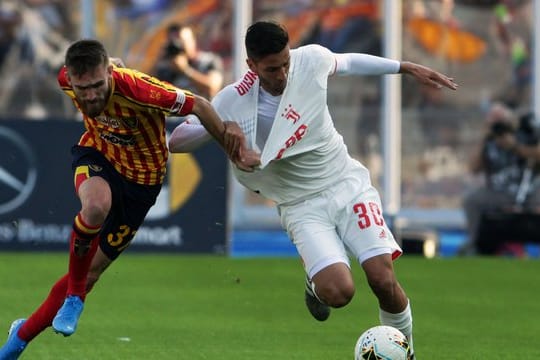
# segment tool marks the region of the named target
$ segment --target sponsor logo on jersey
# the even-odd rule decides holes
[[[100,138],[112,144],[117,145],[127,146],[131,146],[135,145],[135,141],[133,137],[130,135],[124,135],[108,133],[102,133],[101,135],[100,133]]]
[[[121,124],[121,123],[118,119],[105,115],[100,115],[96,117],[95,116],[95,120],[102,124],[107,125],[105,126],[111,127],[116,129],[120,128]]]
[[[138,118],[135,116],[131,117],[122,117],[121,120],[125,125],[127,127],[131,129],[136,129],[138,124]]]
[[[93,171],[96,172],[101,172],[103,168],[101,166],[93,164],[91,164],[87,166]]]
[[[303,138],[307,131],[308,126],[305,124],[301,124],[297,129],[291,137],[290,137],[286,140],[284,145],[280,150],[277,155],[275,159],[278,160],[282,158],[283,154],[285,151],[293,146]]]

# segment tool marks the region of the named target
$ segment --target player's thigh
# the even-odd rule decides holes
[[[369,258],[383,254],[391,254],[393,258],[398,257],[402,252],[392,233],[384,220],[380,198],[376,190],[372,187],[357,196],[346,206],[342,209],[338,218],[338,230],[347,248],[354,257],[361,263]]]
[[[302,260],[306,272],[310,278],[322,270],[333,264],[340,263],[344,264],[349,268],[349,259],[345,248],[341,240],[336,231],[335,225],[329,218],[327,211],[327,205],[324,199],[311,199],[296,205],[286,207],[281,209],[281,214],[282,224],[296,248]]]
[[[155,202],[160,190],[160,185],[155,185],[151,186],[129,183],[127,189],[125,185],[119,191],[117,186],[113,186],[113,196],[114,200],[112,208],[102,228],[100,243],[100,248],[107,257],[112,260],[116,259],[130,244],[139,228],[142,224],[148,212]]]

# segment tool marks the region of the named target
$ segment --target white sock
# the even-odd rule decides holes
[[[414,353],[413,344],[412,325],[412,314],[410,306],[410,302],[408,302],[406,308],[402,312],[394,314],[385,311],[379,308],[379,318],[382,325],[391,326],[401,331],[407,338],[409,343],[411,354]]]

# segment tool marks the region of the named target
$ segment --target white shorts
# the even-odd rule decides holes
[[[362,191],[362,184],[358,181],[348,179],[320,193],[316,196],[293,205],[280,206],[281,222],[297,249],[301,257],[307,274],[311,278],[326,266],[339,262],[346,263],[350,268],[349,259],[349,254],[361,263],[372,257],[383,254],[392,254],[393,259],[399,257],[402,251],[383,219],[381,202],[377,190],[370,185],[366,190]]]

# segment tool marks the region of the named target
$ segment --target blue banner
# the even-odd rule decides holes
[[[84,131],[82,122],[56,121],[20,121],[10,120],[0,122],[0,250],[66,250],[73,220],[80,208],[80,204],[74,190],[70,149]],[[191,154],[173,154],[169,159],[166,180],[157,202],[151,210],[128,250],[204,253],[227,253],[227,223],[226,219],[228,170],[226,156],[216,143],[212,143]],[[170,131],[176,124],[169,124]]]

